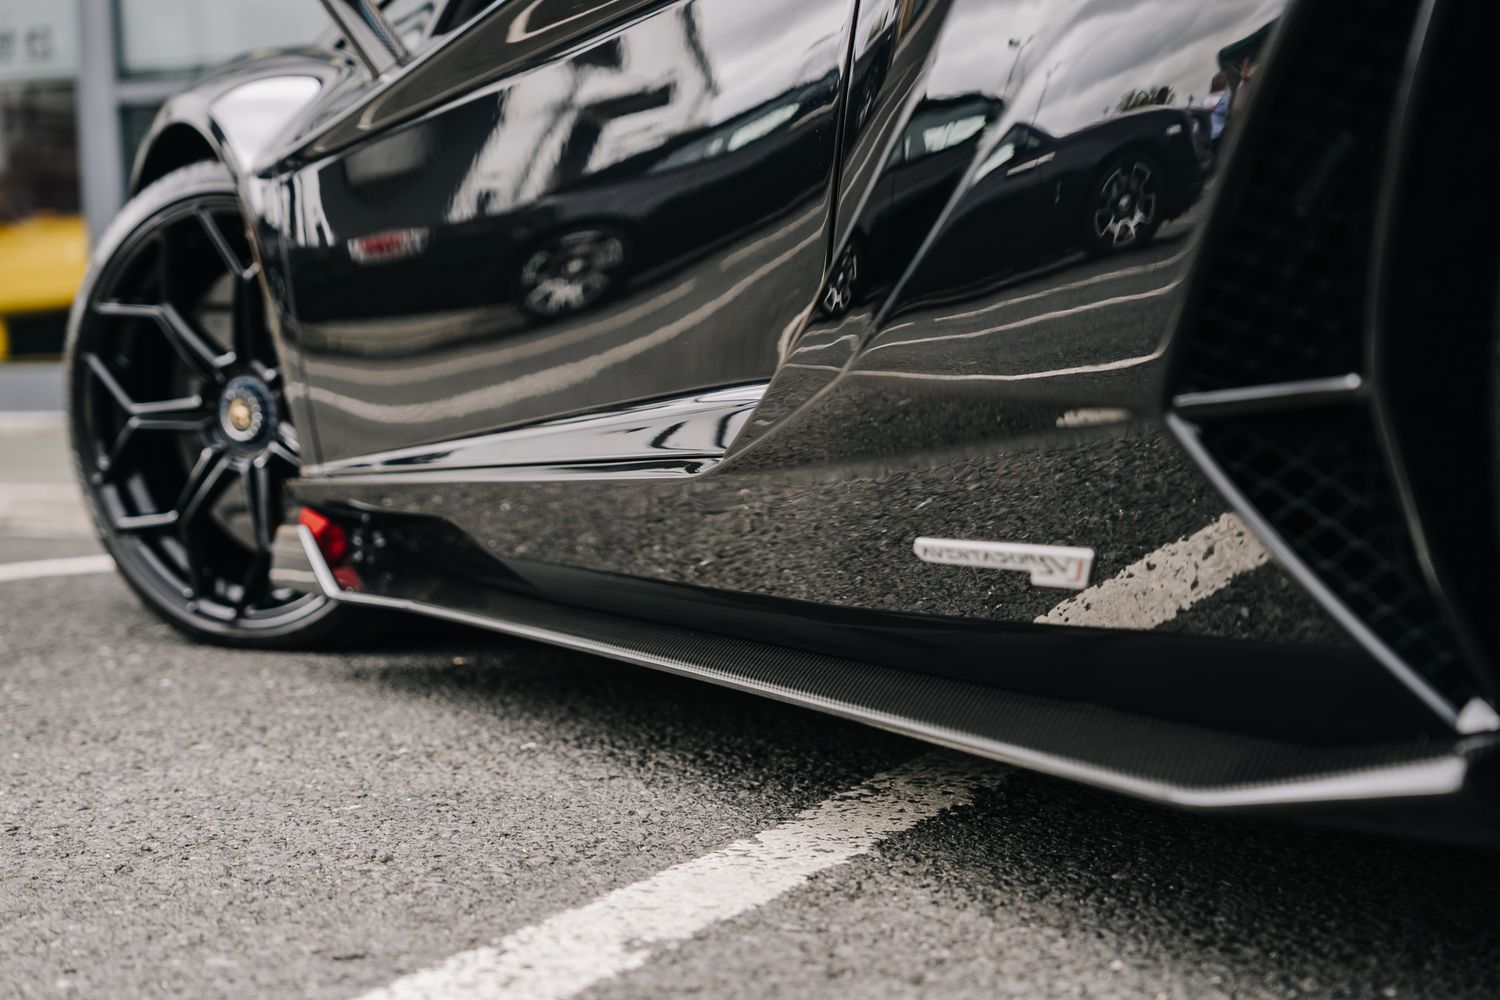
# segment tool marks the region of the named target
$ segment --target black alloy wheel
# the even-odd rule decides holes
[[[163,619],[198,638],[238,645],[285,646],[330,636],[344,609],[321,595],[307,595],[273,586],[269,574],[272,540],[284,517],[282,484],[300,469],[300,443],[287,412],[284,377],[276,357],[261,280],[231,176],[218,164],[197,164],[165,177],[132,200],[105,235],[70,319],[68,354],[69,403],[74,460],[98,532],[129,584]]]
[[[1147,244],[1153,239],[1161,224],[1161,170],[1151,159],[1143,155],[1128,155],[1115,161],[1102,172],[1091,206],[1090,235],[1094,249],[1099,252],[1115,252]]]

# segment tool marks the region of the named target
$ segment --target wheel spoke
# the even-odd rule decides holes
[[[119,318],[131,318],[158,321],[162,308],[160,304],[148,304],[134,303],[111,300],[95,303],[93,307],[95,312],[101,316]]]
[[[133,417],[130,422],[137,432],[191,433],[203,430],[210,417],[199,409],[191,412]]]
[[[98,472],[108,475],[117,469],[123,453],[138,433],[166,432],[171,433],[196,433],[202,431],[211,416],[204,410],[202,401],[198,396],[148,403],[136,403],[128,394],[98,356],[90,354],[85,357],[85,362],[127,416],[111,443],[108,456],[99,465]]]
[[[178,523],[179,517],[176,511],[163,512],[165,513],[128,516],[117,519],[114,523],[115,530],[122,533],[143,533],[171,528]]]
[[[204,550],[200,529],[202,513],[209,509],[231,480],[228,474],[230,466],[227,455],[220,448],[210,447],[202,451],[177,502],[179,514],[178,537],[185,551],[190,589],[194,596],[198,596],[205,580],[213,578]]]
[[[241,593],[235,604],[237,613],[244,614],[263,593],[269,581],[269,570],[271,562],[271,555],[269,551],[261,551],[254,556],[247,571],[241,581]]]
[[[254,538],[259,551],[269,551],[272,545],[272,536],[279,520],[273,515],[277,492],[274,478],[267,464],[257,461],[246,464],[242,474],[242,482],[245,493]]]
[[[138,405],[120,383],[105,363],[97,354],[90,353],[83,356],[83,361],[97,380],[102,384],[121,409],[128,415],[133,415]]]
[[[123,387],[98,355],[88,354],[83,358],[86,364],[126,414],[135,419],[139,429],[190,430],[199,428],[209,417],[201,397],[195,396],[152,402],[136,402]]]
[[[155,403],[138,404],[128,424],[137,432],[192,433],[202,431],[212,418],[200,397],[195,396]]]
[[[301,467],[300,458],[294,453],[285,448],[280,442],[273,441],[267,448],[267,454],[273,459],[282,462],[294,473],[299,472]]]
[[[241,282],[251,281],[257,273],[257,265],[253,262],[242,262],[236,252],[229,244],[222,231],[207,211],[201,209],[195,215],[220,257],[227,272]]]
[[[169,304],[161,307],[158,319],[163,331],[186,362],[206,378],[216,383],[225,382],[224,369],[235,361],[233,353],[221,354],[201,335],[175,307]]]
[[[177,507],[184,530],[191,530],[204,510],[210,507],[228,482],[229,458],[219,447],[206,447],[201,453],[177,501]]]
[[[95,312],[106,317],[143,319],[154,321],[169,342],[185,363],[198,374],[215,383],[222,383],[225,379],[223,369],[234,361],[234,353],[220,354],[211,346],[171,303],[145,305],[115,301],[98,302],[94,307]]]
[[[236,279],[233,290],[232,326],[232,347],[239,365],[248,365],[260,359],[263,352],[262,347],[263,312],[258,277]]]

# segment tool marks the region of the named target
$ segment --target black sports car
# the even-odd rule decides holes
[[[1476,130],[1449,120],[1481,55],[1483,5],[1454,0],[1120,0],[398,0],[323,0],[339,29],[314,48],[258,54],[217,71],[165,106],[137,161],[131,202],[103,239],[70,323],[72,433],[80,475],[103,540],[146,605],[195,638],[246,646],[326,644],[400,624],[386,609],[443,617],[729,685],[1136,796],[1207,810],[1278,812],[1348,826],[1495,842],[1500,643],[1495,310],[1500,230],[1471,224],[1476,193],[1490,188]],[[1231,82],[1223,135],[1201,100],[1221,77]]]

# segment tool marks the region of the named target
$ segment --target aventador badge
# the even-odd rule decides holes
[[[1095,553],[1092,549],[978,541],[918,538],[914,546],[915,553],[921,560],[931,563],[1030,573],[1032,585],[1042,587],[1081,590],[1089,585]]]

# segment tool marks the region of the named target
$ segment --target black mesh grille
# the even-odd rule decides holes
[[[1215,236],[1214,252],[1206,256],[1197,315],[1180,360],[1180,391],[1205,391],[1341,375],[1361,369],[1367,251],[1372,235],[1380,175],[1403,61],[1415,20],[1418,0],[1365,0],[1361,2],[1304,2],[1297,12],[1300,23],[1290,40],[1297,57],[1283,61],[1256,100],[1260,130],[1254,137],[1255,157],[1241,177],[1240,200]]]
[[[1460,704],[1474,694],[1477,685],[1461,659],[1456,640],[1423,577],[1394,485],[1384,463],[1378,439],[1363,405],[1228,421],[1205,426],[1202,439],[1246,497],[1276,531],[1331,591],[1406,663],[1439,690]]]
[[[1357,373],[1367,376],[1368,295],[1372,248],[1401,85],[1420,0],[1371,0],[1365,3],[1304,0],[1295,5],[1246,125],[1246,145],[1231,177],[1177,338],[1173,391],[1178,394],[1293,383]],[[1366,397],[1351,395],[1343,405],[1313,405],[1277,395],[1239,412],[1197,410],[1185,399],[1180,412],[1227,479],[1341,607],[1355,616],[1381,651],[1391,652],[1457,708],[1480,691],[1460,638],[1424,570],[1374,408]]]

